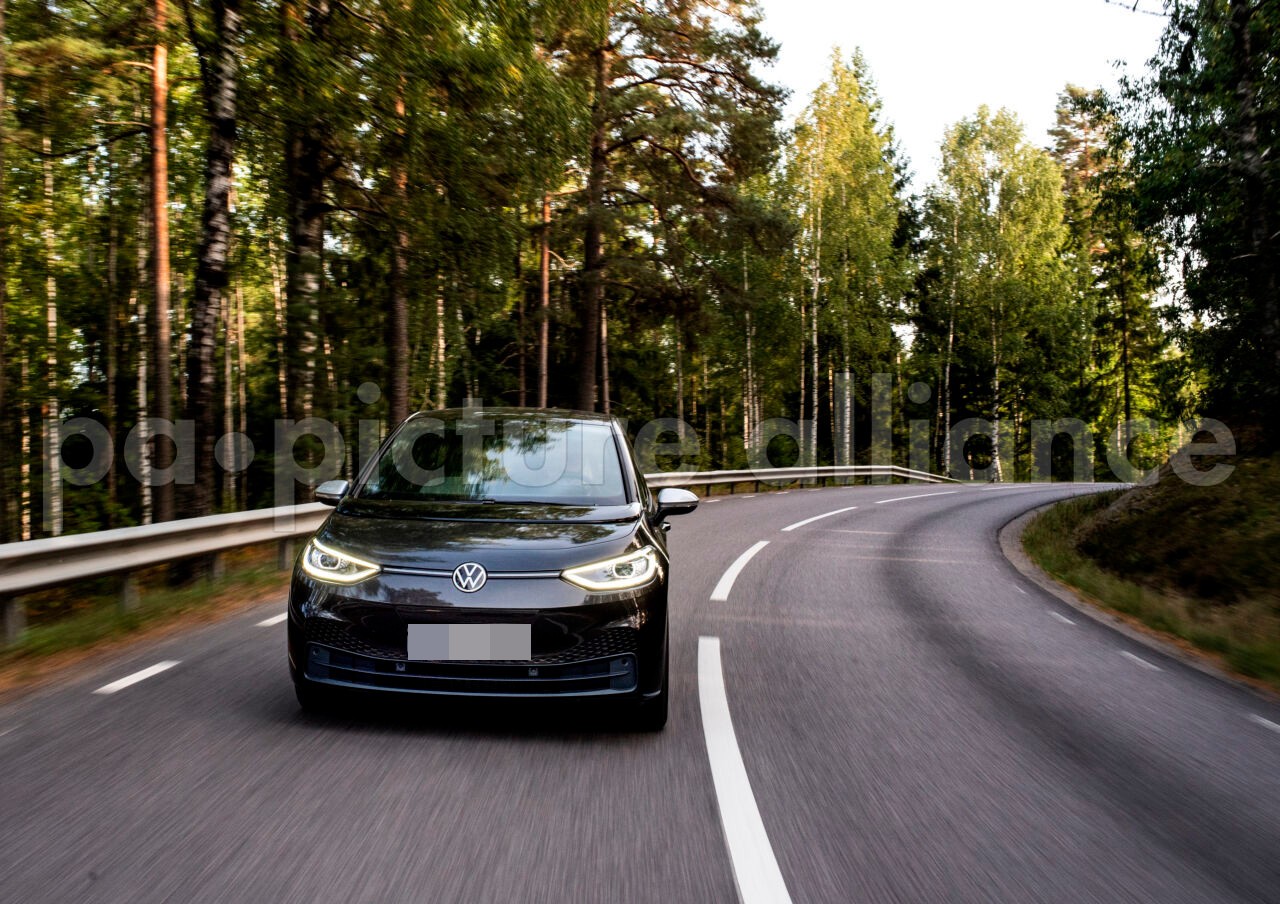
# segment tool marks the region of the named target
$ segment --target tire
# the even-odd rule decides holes
[[[299,679],[294,683],[296,697],[301,711],[307,715],[322,715],[330,711],[332,703],[330,695],[322,688],[304,679]]]
[[[640,701],[637,705],[633,723],[638,730],[646,732],[659,732],[663,730],[668,720],[669,704],[669,651],[664,657],[662,682],[661,689],[658,695],[649,699]]]

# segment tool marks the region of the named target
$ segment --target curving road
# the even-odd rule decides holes
[[[609,725],[597,712],[453,707],[437,715],[349,714],[311,721],[298,714],[284,668],[280,605],[133,650],[0,710],[0,901],[734,902],[1225,902],[1280,902],[1280,708],[1140,647],[1073,611],[1020,576],[1000,554],[995,532],[1022,511],[1086,487],[939,487],[880,486],[718,498],[673,523],[672,718],[665,734],[639,736]]]

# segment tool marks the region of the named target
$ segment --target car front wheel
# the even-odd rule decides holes
[[[657,732],[663,730],[668,720],[669,702],[669,650],[664,657],[662,683],[660,692],[653,698],[642,700],[637,704],[634,722],[635,727],[639,730],[647,732]]]
[[[295,692],[299,706],[303,713],[309,715],[322,715],[330,710],[332,703],[331,696],[325,688],[316,685],[309,681],[300,678],[294,682]]]

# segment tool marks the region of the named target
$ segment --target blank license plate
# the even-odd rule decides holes
[[[531,660],[531,626],[527,624],[410,624],[408,628],[407,644],[408,660]]]

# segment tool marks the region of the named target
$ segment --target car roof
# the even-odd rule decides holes
[[[533,420],[564,420],[588,423],[614,424],[615,420],[612,416],[596,412],[554,408],[541,408],[506,406],[459,408],[424,410],[413,413],[408,420],[433,417],[456,418],[464,416],[468,411],[475,414],[499,417],[516,417]]]

